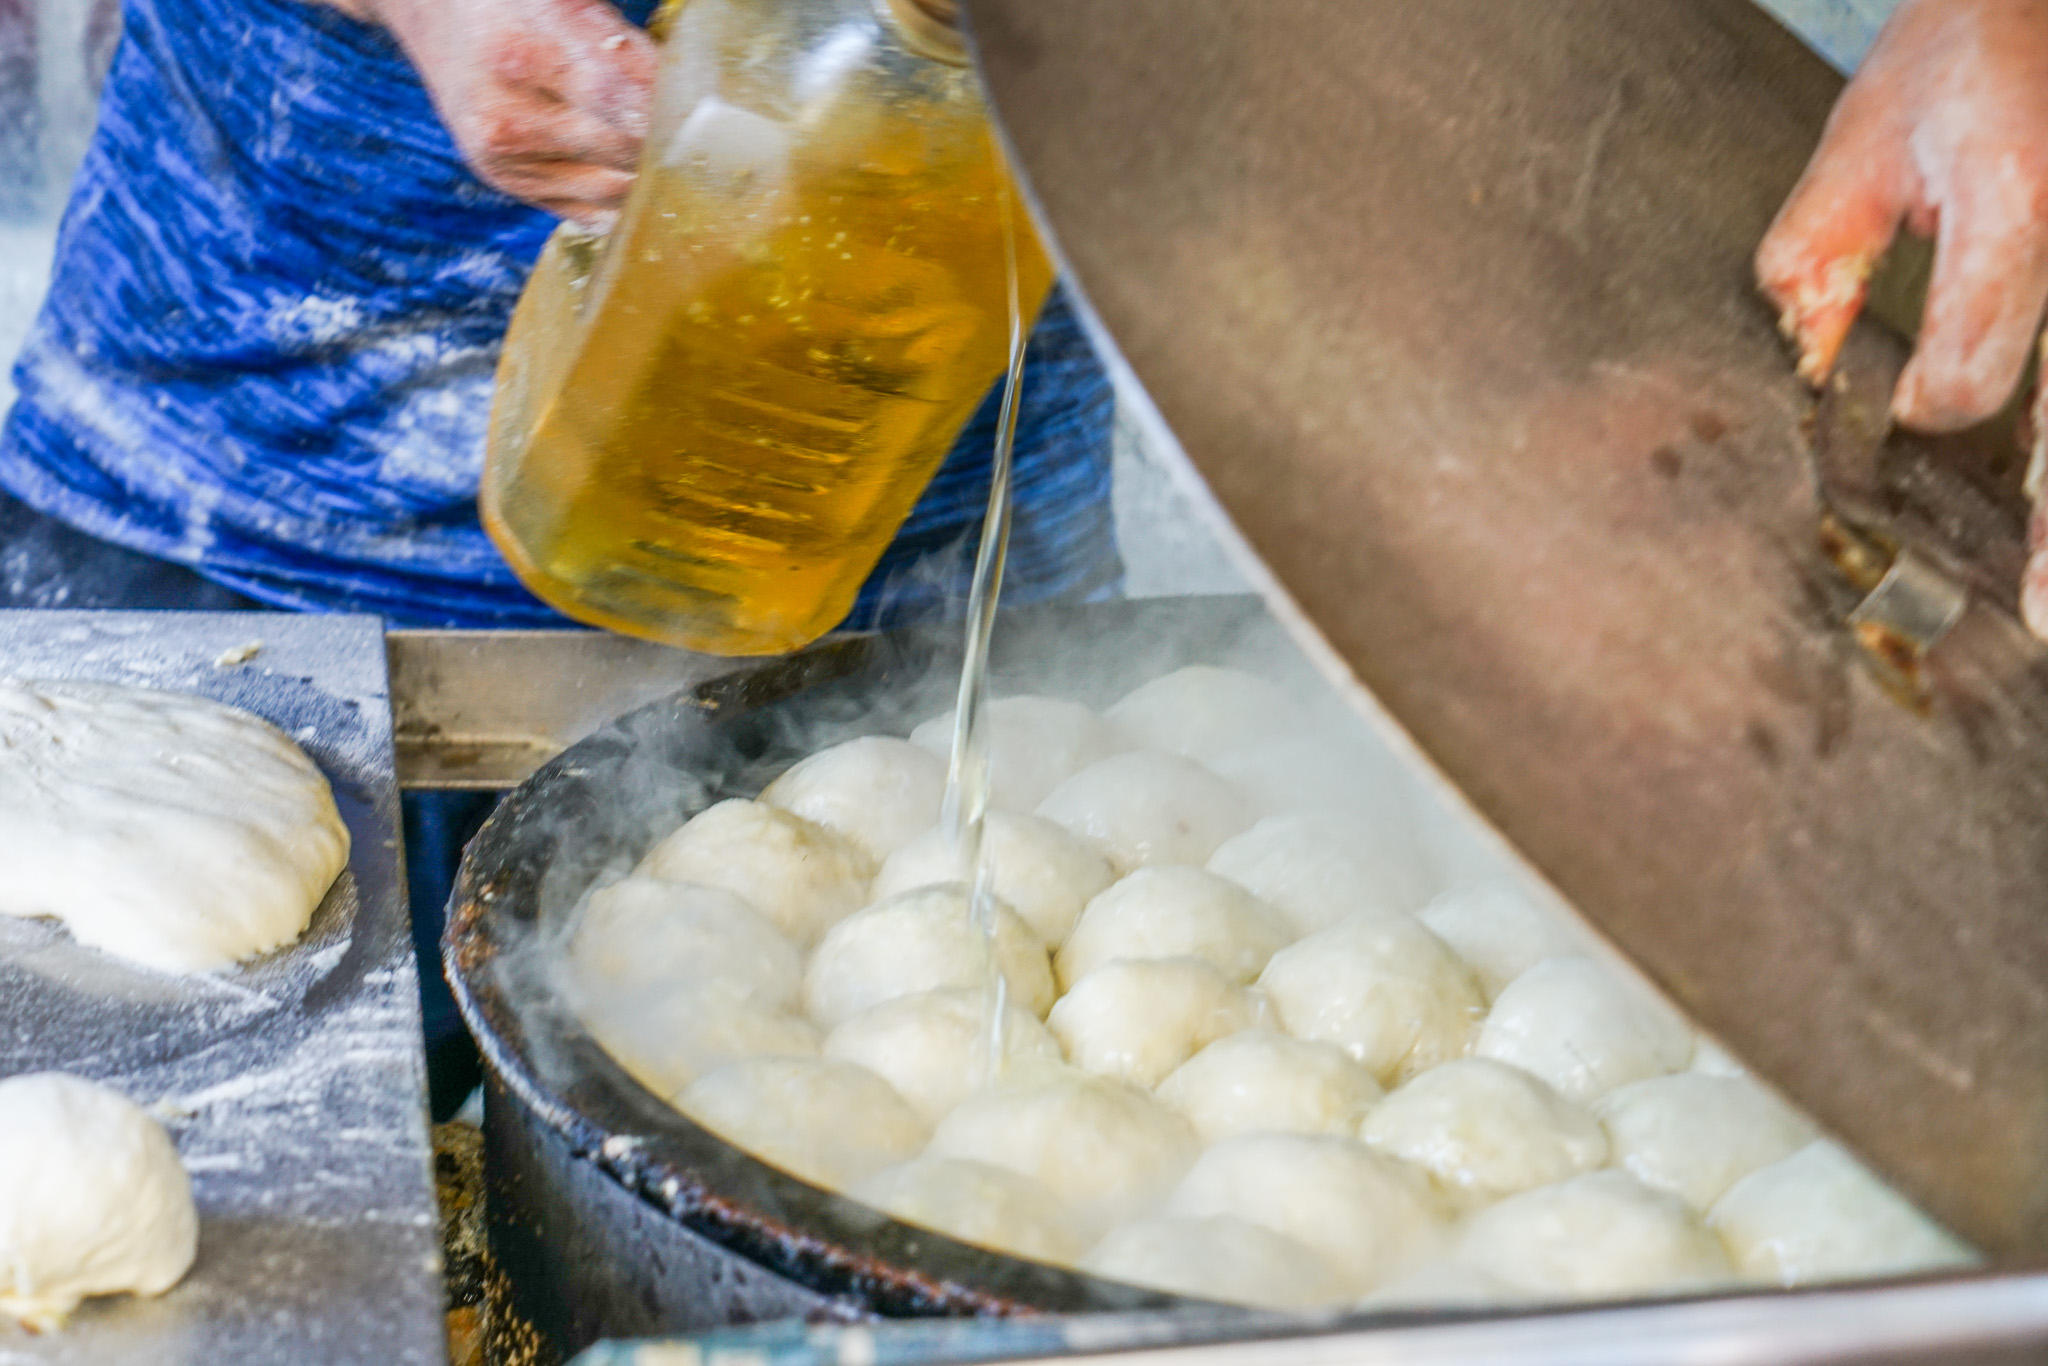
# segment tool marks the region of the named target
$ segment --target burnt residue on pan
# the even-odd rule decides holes
[[[1192,1302],[990,1252],[888,1218],[864,1205],[804,1183],[724,1142],[638,1085],[591,1038],[548,981],[549,958],[570,909],[595,878],[631,865],[655,840],[716,799],[753,793],[804,749],[862,731],[898,730],[944,705],[956,663],[948,633],[836,638],[788,659],[743,668],[677,697],[630,713],[563,753],[510,795],[468,849],[449,910],[444,948],[448,975],[499,1093],[609,1180],[681,1228],[854,1312],[898,1316],[1145,1310]],[[1104,703],[1132,683],[1195,658],[1216,657],[1273,628],[1245,599],[1184,599],[1018,614],[999,636],[996,670],[1023,665],[1031,684]],[[656,1305],[649,1321],[699,1322],[681,1305],[665,1316]],[[1074,641],[1091,634],[1111,647],[1075,652]],[[1050,656],[1055,643],[1075,660],[1069,668]]]

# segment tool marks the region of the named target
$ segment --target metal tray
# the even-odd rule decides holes
[[[379,1366],[445,1362],[438,1222],[431,1181],[417,986],[402,878],[390,703],[381,623],[375,618],[256,613],[0,612],[0,677],[97,679],[196,693],[255,712],[291,734],[326,772],[353,843],[350,862],[298,942],[225,974],[186,978],[150,973],[76,944],[55,923],[0,917],[0,1075],[59,1069],[110,1083],[164,1117],[191,1175],[202,1222],[198,1259],[187,1279],[161,1298],[88,1301],[63,1332],[39,1337],[0,1325],[0,1364],[375,1363]],[[231,663],[240,648],[261,642],[253,657]]]

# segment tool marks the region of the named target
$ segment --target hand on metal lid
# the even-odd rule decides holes
[[[1901,378],[1892,406],[1898,421],[1921,430],[1953,430],[1982,420],[2004,405],[2022,376],[2048,293],[2048,4],[2040,0],[1905,0],[1836,106],[1816,154],[1756,252],[1756,273],[1801,353],[1801,373],[1812,382],[1824,378],[1864,299],[1866,279],[1902,224],[1937,241],[1936,263],[1916,354]]]

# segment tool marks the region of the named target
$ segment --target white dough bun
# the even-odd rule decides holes
[[[1207,1144],[1248,1133],[1269,1132],[1351,1136],[1384,1092],[1372,1075],[1334,1045],[1295,1039],[1270,1028],[1252,1028],[1223,1037],[1201,1049],[1158,1085],[1157,1096],[1185,1117]]]
[[[1509,984],[1545,958],[1574,954],[1583,945],[1565,925],[1509,884],[1498,882],[1440,893],[1417,913],[1417,919],[1452,948],[1473,970],[1490,1002]]]
[[[1735,1279],[1721,1243],[1685,1204],[1617,1170],[1590,1172],[1513,1196],[1474,1215],[1464,1228],[1455,1255],[1460,1260],[1534,1298],[1557,1301],[1687,1293],[1724,1287]]]
[[[1083,1226],[1049,1188],[1008,1168],[960,1158],[923,1156],[875,1174],[848,1190],[851,1196],[898,1219],[974,1245],[1054,1265],[1071,1266],[1087,1246]]]
[[[1347,815],[1317,811],[1269,816],[1221,845],[1207,862],[1209,870],[1248,889],[1287,918],[1296,937],[1324,930],[1356,914],[1407,915],[1423,907],[1438,882],[1425,852],[1410,836],[1378,829]]]
[[[829,1029],[896,997],[949,988],[981,989],[988,980],[988,959],[982,937],[972,921],[968,891],[963,885],[919,888],[869,907],[831,927],[805,968],[804,1002],[811,1019]],[[1045,948],[1033,931],[1007,906],[995,906],[995,953],[1014,1003],[1041,1018],[1054,1001],[1053,976]]]
[[[988,997],[984,990],[954,988],[897,997],[854,1016],[837,1026],[824,1042],[823,1055],[862,1065],[888,1081],[928,1122],[935,1122],[988,1082]],[[1006,1004],[1003,1032],[1007,1063],[1059,1062],[1062,1055],[1059,1043],[1036,1016],[1014,1004]]]
[[[1708,1222],[1718,1231],[1744,1278],[1786,1287],[1968,1267],[1981,1259],[1969,1248],[1885,1185],[1835,1142],[1822,1139],[1739,1180],[1713,1205]]]
[[[983,828],[983,855],[991,864],[994,894],[1018,913],[1050,948],[1058,948],[1071,932],[1085,905],[1116,879],[1108,859],[1091,844],[1044,817],[1017,811],[989,810]],[[889,855],[874,883],[871,895],[876,902],[922,887],[974,880],[957,846],[942,826],[934,826]]]
[[[1365,1117],[1359,1135],[1371,1148],[1429,1172],[1441,1187],[1467,1201],[1486,1201],[1564,1179],[1600,1167],[1608,1158],[1608,1140],[1596,1117],[1530,1074],[1484,1058],[1452,1060],[1417,1076],[1391,1093]]]
[[[1155,1208],[1195,1158],[1200,1146],[1184,1120],[1141,1090],[1065,1067],[1019,1069],[1020,1075],[970,1098],[937,1125],[928,1154],[990,1162],[1033,1178],[1057,1193],[1078,1216],[1097,1231]]]
[[[846,741],[805,757],[769,784],[759,799],[843,836],[877,864],[938,820],[946,786],[946,763],[921,747],[896,737],[870,736]]]
[[[1134,689],[1105,711],[1105,717],[1130,747],[1157,750],[1203,761],[1296,734],[1303,729],[1302,708],[1278,685],[1243,670],[1196,664],[1158,677]]]
[[[110,1087],[65,1073],[20,1074],[0,1081],[0,1319],[16,1317],[35,1329],[52,1330],[86,1297],[118,1293],[161,1294],[182,1279],[196,1255],[199,1224],[186,1171],[162,1126],[138,1105]]]
[[[715,983],[700,982],[631,995],[604,992],[580,993],[576,1011],[593,1038],[639,1084],[670,1102],[697,1078],[741,1060],[771,1056],[809,1057],[819,1052],[819,1032],[809,1022],[747,997],[743,991]]]
[[[1147,750],[1112,755],[1060,783],[1039,806],[1037,812],[1092,843],[1123,873],[1154,864],[1203,865],[1220,844],[1249,825],[1253,812],[1234,788],[1199,763],[1176,755]]]
[[[1388,1085],[1465,1054],[1485,1005],[1474,976],[1449,948],[1412,919],[1363,913],[1275,953],[1259,981],[1288,1034],[1337,1045]]]
[[[1161,1217],[1125,1224],[1113,1230],[1082,1259],[1081,1269],[1095,1275],[1190,1297],[1273,1310],[1306,1310],[1343,1298],[1341,1282],[1322,1258],[1302,1243],[1245,1220],[1229,1216]]]
[[[1208,1044],[1263,1022],[1264,1001],[1237,985],[1202,958],[1177,958],[1113,960],[1087,975],[1053,1005],[1046,1024],[1072,1063],[1084,1070],[1150,1088]]]
[[[769,804],[743,799],[727,799],[705,809],[650,849],[633,872],[643,878],[716,887],[736,895],[768,918],[799,947],[812,943],[823,931],[864,905],[874,866],[867,856],[836,834]]]
[[[1693,1031],[1668,1005],[1622,973],[1588,957],[1569,955],[1543,960],[1509,984],[1495,1001],[1474,1049],[1477,1054],[1530,1071],[1573,1100],[1588,1104],[1621,1085],[1682,1069],[1691,1061]]]
[[[1350,1139],[1284,1134],[1253,1134],[1218,1142],[1201,1155],[1167,1202],[1166,1213],[1191,1217],[1235,1216],[1296,1240],[1313,1249],[1330,1264],[1346,1297],[1363,1294],[1394,1270],[1425,1257],[1439,1245],[1443,1234],[1439,1205],[1421,1174]]]
[[[991,806],[1022,812],[1032,811],[1062,780],[1123,747],[1116,731],[1082,703],[1030,694],[991,699],[982,709],[981,722],[987,739]],[[919,724],[909,739],[944,762],[950,761],[956,713],[950,711]]]
[[[1256,979],[1273,954],[1295,938],[1287,922],[1243,887],[1198,867],[1170,865],[1138,869],[1091,899],[1054,960],[1058,979],[1065,990],[1109,963],[1121,959],[1151,959],[1190,956],[1207,961],[1233,981],[1243,983]]]
[[[1650,1186],[1674,1194],[1696,1209],[1705,1212],[1737,1181],[1756,1169],[1788,1157],[1818,1136],[1812,1124],[1752,1080],[1687,1071],[1636,1082],[1605,1094],[1595,1106],[1610,1138],[1613,1162]]]
[[[741,898],[723,889],[631,876],[587,895],[580,909],[569,945],[569,966],[583,995],[637,995],[646,991],[714,984],[733,990],[761,1007],[780,1010],[795,1006],[801,983],[801,957],[776,926]]]
[[[830,1058],[766,1057],[731,1063],[696,1080],[676,1100],[677,1109],[753,1156],[813,1184],[838,1192],[915,1154],[927,1139],[928,1127],[884,1080],[860,1066]]]

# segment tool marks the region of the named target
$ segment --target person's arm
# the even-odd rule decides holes
[[[418,70],[457,146],[479,178],[510,195],[588,226],[603,226],[617,209],[630,186],[642,142],[655,67],[655,47],[645,33],[625,20],[609,0],[326,0],[338,10],[389,29]]]

